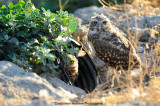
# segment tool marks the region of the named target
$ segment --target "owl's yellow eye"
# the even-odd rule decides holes
[[[71,59],[70,64],[73,64],[74,61],[72,60]]]
[[[93,21],[92,24],[96,25],[98,22],[97,21]]]

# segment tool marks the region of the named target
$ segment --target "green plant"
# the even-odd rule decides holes
[[[40,13],[40,10],[34,7],[30,0],[26,3],[22,0],[20,0],[17,4],[13,5],[11,2],[8,6],[4,5],[0,8],[0,60],[8,60],[13,62],[17,64],[21,67],[28,71],[32,71],[37,67],[41,68],[42,70],[46,70],[46,68],[50,69],[54,75],[56,67],[58,67],[54,62],[57,57],[56,56],[53,51],[55,51],[62,55],[64,62],[66,59],[67,54],[75,54],[78,49],[72,46],[69,38],[72,38],[71,33],[73,33],[77,27],[76,25],[77,21],[78,20],[74,20],[71,16],[69,16],[67,11],[65,12],[61,10],[56,13],[53,13],[49,10],[45,10],[42,6],[43,13]]]

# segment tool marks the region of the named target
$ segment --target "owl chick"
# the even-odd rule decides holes
[[[78,76],[78,60],[74,55],[68,54],[67,56],[67,60],[68,58],[70,61],[70,63],[64,66],[64,68],[68,76],[72,83],[74,83]]]
[[[95,53],[97,57],[98,57],[106,63],[107,65],[117,69],[118,70],[128,70],[139,69],[140,67],[141,61],[136,52],[133,46],[128,39],[125,38],[126,35],[116,27],[112,25],[110,21],[107,17],[102,14],[103,15],[96,16],[91,18],[91,21],[89,25],[89,30],[88,39],[91,43],[95,50]]]

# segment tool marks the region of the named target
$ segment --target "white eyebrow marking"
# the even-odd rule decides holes
[[[91,22],[93,21],[97,21],[98,22],[96,19],[92,19]]]
[[[109,21],[106,19],[105,19],[101,21],[101,23],[105,21],[108,23]]]

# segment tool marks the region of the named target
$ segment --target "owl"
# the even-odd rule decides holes
[[[78,69],[78,60],[74,55],[68,54],[67,57],[68,60],[70,61],[69,64],[65,65],[64,68],[68,76],[72,83],[74,83],[78,76],[78,72],[79,74]]]
[[[135,49],[129,40],[125,38],[126,34],[119,30],[118,28],[111,24],[110,20],[105,16],[102,14],[97,16],[92,17],[90,22],[89,24],[89,28],[88,39],[91,43],[95,51],[95,55],[102,60],[109,66],[117,69],[118,70],[128,70],[139,69],[141,65],[141,61],[136,52]]]

